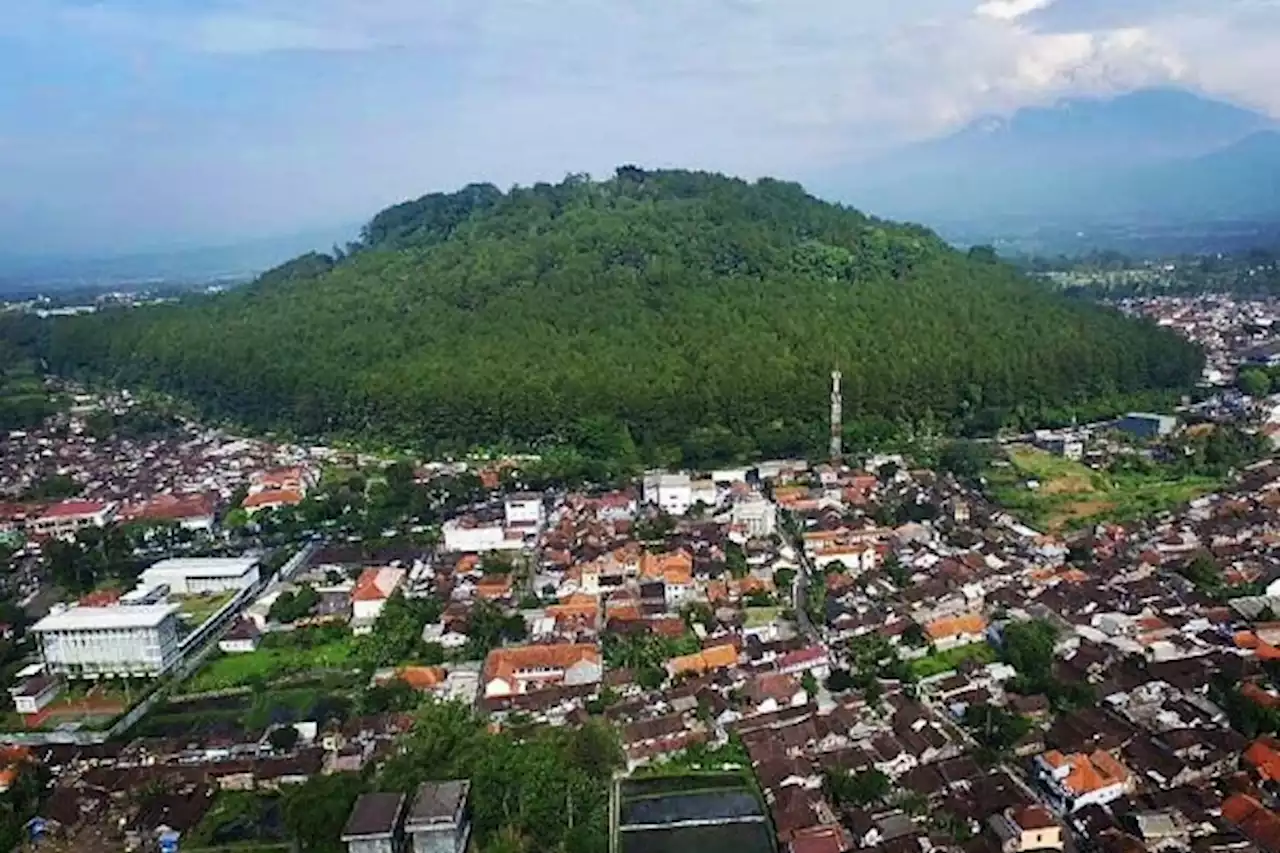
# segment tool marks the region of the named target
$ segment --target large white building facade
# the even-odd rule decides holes
[[[259,563],[256,558],[248,557],[229,558],[186,558],[168,559],[157,562],[142,573],[138,583],[138,588],[153,589],[162,585],[167,586],[173,595],[188,595],[240,590],[250,587],[259,580]]]
[[[35,624],[31,629],[37,636],[42,658],[49,673],[71,678],[157,677],[171,670],[181,659],[178,606],[170,604],[103,607],[74,607],[52,613]]]

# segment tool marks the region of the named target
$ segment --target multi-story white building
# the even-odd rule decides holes
[[[541,495],[534,493],[519,493],[506,496],[504,503],[505,519],[507,527],[530,527],[541,528],[545,518],[544,504]]]
[[[138,584],[139,588],[153,589],[162,585],[167,586],[172,594],[185,595],[231,591],[248,588],[259,581],[259,560],[252,557],[236,557],[232,558],[178,558],[161,560],[142,572]]]
[[[648,472],[643,479],[643,499],[645,503],[657,506],[663,511],[672,516],[684,516],[694,502],[692,481],[687,473]]]
[[[156,677],[169,671],[181,660],[178,607],[172,604],[101,607],[73,607],[48,615],[30,629],[37,635],[42,658],[49,673],[74,678],[129,677]]]
[[[736,503],[731,510],[731,523],[743,525],[749,537],[760,539],[768,538],[777,531],[777,517],[775,504],[760,496],[754,496],[746,500]]]

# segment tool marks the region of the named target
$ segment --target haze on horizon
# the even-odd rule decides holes
[[[1118,93],[1153,85],[1182,86],[1279,116],[1280,0],[924,0],[895,4],[856,0],[699,0],[671,5],[631,0],[170,0],[25,0],[0,14],[0,255],[122,252],[219,243],[361,221],[381,207],[414,195],[483,179],[501,185],[558,179],[571,172],[607,173],[623,161],[808,180],[833,169],[905,143],[943,133],[977,117],[1074,95]]]

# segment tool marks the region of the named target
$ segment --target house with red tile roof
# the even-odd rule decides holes
[[[580,686],[598,683],[603,675],[602,657],[598,646],[594,644],[553,644],[549,645],[532,645],[495,649],[486,657],[481,678],[485,698],[516,696],[560,686]]]
[[[1089,805],[1104,805],[1131,792],[1134,787],[1134,776],[1119,760],[1104,750],[1096,750],[1090,754],[1080,753],[1064,754],[1055,749],[1036,757],[1036,765],[1052,800],[1065,811],[1075,812]]]
[[[361,634],[370,632],[374,623],[387,602],[404,580],[406,573],[404,569],[388,567],[364,569],[351,593],[352,607],[352,625],[353,633]]]
[[[91,527],[102,527],[115,518],[116,505],[97,501],[68,500],[52,505],[41,514],[28,522],[28,528],[33,535],[64,538],[73,536],[77,531]]]

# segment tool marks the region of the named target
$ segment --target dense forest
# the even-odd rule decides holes
[[[752,184],[712,174],[623,168],[605,182],[581,177],[504,192],[486,184],[424,197],[380,212],[347,249],[295,259],[241,289],[167,305],[57,319],[41,330],[37,345],[54,371],[169,391],[206,411],[255,428],[372,437],[442,453],[484,444],[573,447],[587,456],[632,462],[677,459],[699,465],[731,457],[815,452],[823,446],[830,370],[844,372],[846,421],[853,446],[919,423],[967,434],[1111,414],[1141,395],[1186,387],[1198,374],[1201,352],[1170,333],[1095,305],[1067,299],[1002,263],[987,248],[958,253],[925,228],[887,223],[810,197],[798,185],[765,179]]]

